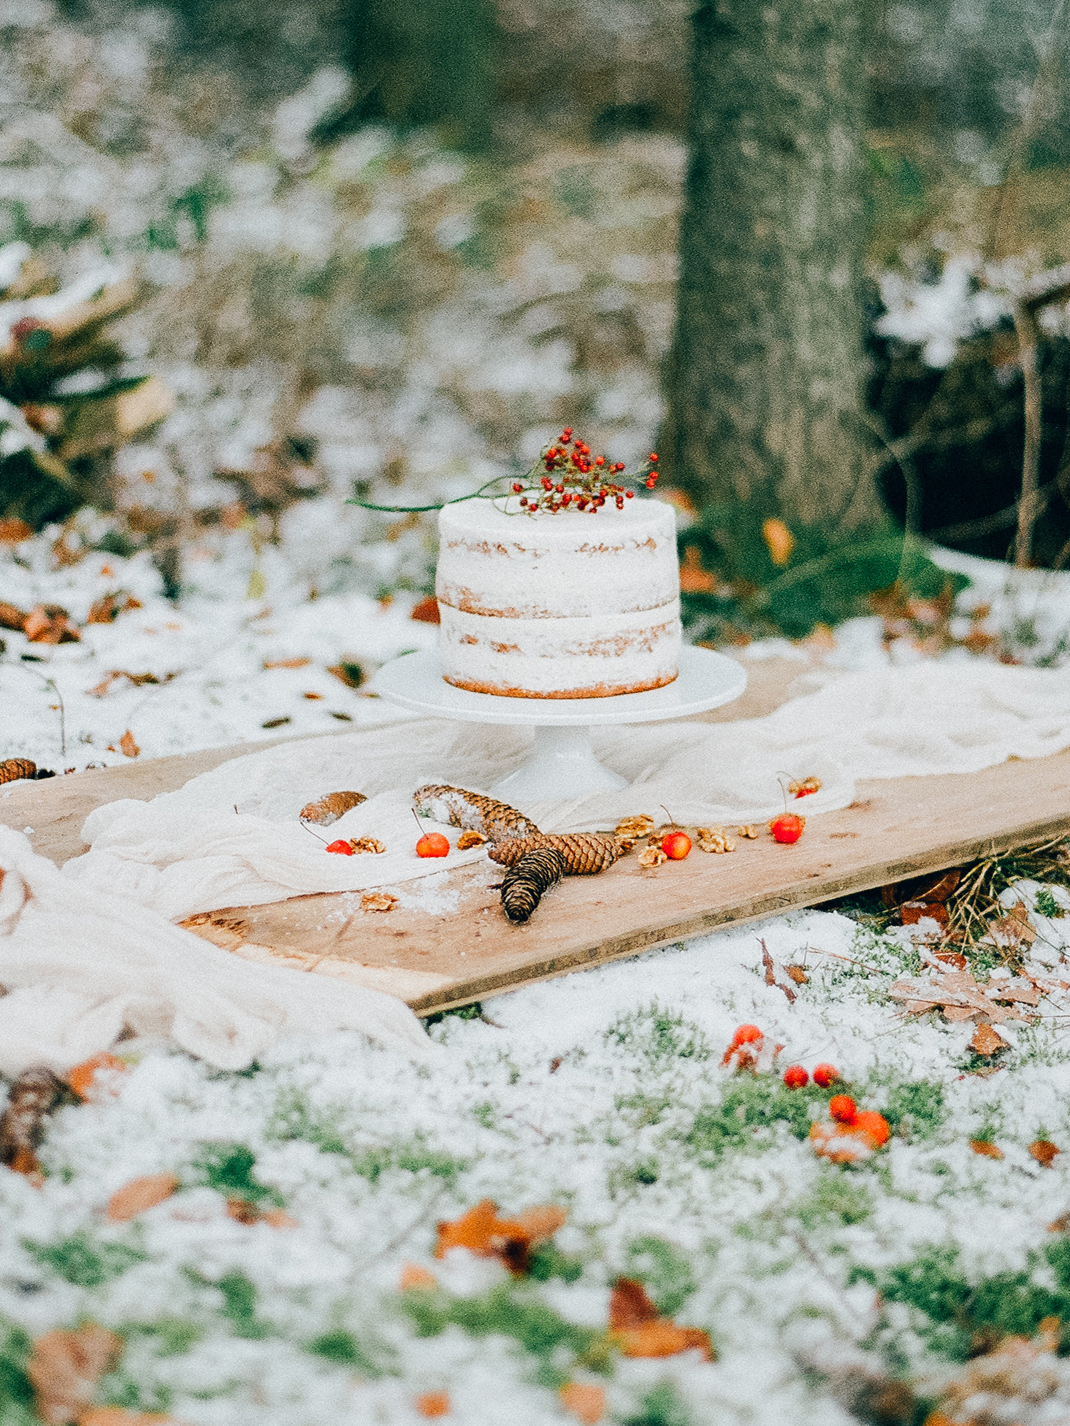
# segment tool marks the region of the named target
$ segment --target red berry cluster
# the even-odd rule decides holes
[[[566,427],[556,444],[545,447],[524,480],[512,483],[512,493],[520,496],[519,505],[526,511],[546,510],[555,513],[569,507],[594,514],[610,501],[623,510],[625,500],[634,498],[634,491],[612,479],[626,470],[624,462],[608,463],[604,455],[592,456],[589,445],[573,435],[572,427]],[[658,454],[651,452],[646,466],[639,474],[648,490],[656,487]]]

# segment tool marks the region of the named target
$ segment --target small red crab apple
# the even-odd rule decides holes
[[[806,819],[795,814],[785,813],[771,820],[769,824],[770,831],[773,837],[778,843],[787,844],[793,844],[799,840],[805,827]]]
[[[810,1076],[804,1067],[798,1065],[788,1066],[783,1076],[783,1083],[790,1089],[800,1089],[807,1086]]]
[[[326,851],[329,853],[334,853],[346,855],[354,855],[354,850],[349,840],[342,839],[338,839],[326,845]]]
[[[689,836],[683,831],[672,831],[661,841],[661,849],[669,859],[678,860],[686,858],[692,848],[692,842]]]
[[[840,1078],[838,1070],[829,1063],[819,1063],[813,1071],[813,1082],[820,1088],[827,1089]]]
[[[423,858],[435,858],[447,856],[451,849],[448,838],[444,834],[437,832],[423,832],[418,816],[413,808],[413,815],[422,834],[416,844],[415,850],[418,857]]]
[[[831,1118],[840,1123],[850,1125],[855,1124],[858,1114],[857,1105],[851,1096],[844,1094],[836,1094],[829,1101],[829,1113]]]

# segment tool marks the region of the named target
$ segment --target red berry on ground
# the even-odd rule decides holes
[[[783,1077],[784,1084],[790,1089],[802,1089],[809,1083],[809,1075],[805,1068],[799,1065],[794,1065],[787,1068]]]
[[[881,1147],[887,1142],[890,1135],[890,1128],[884,1116],[875,1111],[862,1111],[857,1113],[853,1121],[852,1126],[855,1130],[863,1133],[874,1142],[875,1147]]]
[[[450,850],[450,844],[446,836],[437,832],[433,832],[422,835],[416,845],[416,855],[422,858],[442,857],[448,855]]]
[[[829,1112],[831,1117],[838,1122],[848,1125],[853,1125],[856,1121],[858,1114],[856,1103],[851,1096],[844,1094],[836,1094],[829,1100]]]
[[[658,453],[650,453],[649,458],[650,462],[657,463],[659,459]]]
[[[754,1024],[743,1024],[737,1028],[733,1036],[732,1045],[736,1046],[746,1043],[754,1042],[763,1038],[763,1032]]]
[[[327,853],[334,853],[346,855],[354,855],[353,849],[349,841],[344,839],[337,839],[326,846]]]
[[[634,498],[634,491],[629,489],[625,493],[626,498],[630,499]]]
[[[669,859],[677,860],[684,859],[689,853],[692,847],[691,839],[687,834],[681,831],[676,831],[668,834],[661,843],[661,849]]]
[[[792,844],[798,841],[801,836],[805,826],[805,819],[795,814],[785,813],[772,820],[769,825],[773,837],[778,843]]]
[[[828,1088],[840,1078],[839,1073],[835,1067],[828,1063],[821,1063],[814,1068],[813,1075],[814,1083],[821,1088]]]
[[[645,484],[648,489],[652,489],[656,486],[656,481],[652,476],[647,478]]]

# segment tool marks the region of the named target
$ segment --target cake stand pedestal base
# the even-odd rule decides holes
[[[598,792],[621,790],[629,784],[625,778],[607,768],[597,760],[591,745],[591,726],[535,727],[533,750],[527,762],[495,783],[490,790],[493,796],[507,802],[526,801],[542,798],[574,798]]]
[[[600,764],[589,742],[591,727],[674,720],[717,707],[739,698],[746,685],[746,672],[737,662],[712,650],[686,646],[680,652],[678,679],[661,689],[601,698],[561,699],[517,698],[470,692],[453,686],[443,680],[437,652],[422,651],[403,655],[380,668],[371,687],[385,699],[414,711],[461,721],[534,728],[535,744],[529,759],[490,788],[493,795],[509,802],[568,799],[627,787],[627,780]]]

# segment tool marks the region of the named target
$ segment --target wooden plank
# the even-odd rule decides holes
[[[196,775],[210,770],[227,760],[295,740],[278,738],[156,759],[133,760],[126,766],[92,770],[38,782],[19,782],[0,788],[0,822],[21,831],[32,828],[31,841],[36,850],[59,864],[87,850],[80,833],[85,817],[96,807],[121,798],[149,799],[180,787]],[[803,659],[779,658],[748,665],[748,686],[744,694],[732,704],[699,716],[697,721],[725,721],[764,716],[785,701],[794,682],[814,666]],[[342,736],[350,729],[312,736]]]
[[[514,927],[505,921],[491,883],[501,875],[498,867],[481,865],[450,872],[440,894],[411,882],[391,888],[404,902],[388,914],[360,911],[360,894],[312,896],[255,908],[234,908],[218,916],[243,922],[252,957],[272,956],[398,993],[422,1015],[473,1001],[503,990],[628,956],[681,939],[1004,851],[1027,842],[1070,832],[1070,753],[1034,762],[1011,761],[976,774],[874,781],[860,784],[858,799],[848,808],[812,819],[802,839],[792,847],[776,844],[764,831],[757,841],[738,840],[734,854],[708,855],[695,850],[687,860],[645,871],[632,854],[598,877],[566,879],[545,901],[528,924]]]
[[[490,863],[470,866],[394,887],[400,905],[388,913],[362,912],[359,893],[302,897],[275,904],[214,913],[215,936],[240,954],[345,978],[399,994],[422,1015],[713,930],[958,863],[1070,831],[1070,753],[1034,762],[1010,761],[980,774],[864,782],[852,807],[812,819],[800,843],[780,847],[764,832],[757,842],[738,839],[736,853],[717,856],[694,851],[686,861],[644,871],[631,856],[597,878],[570,878],[548,896],[528,926],[512,926],[504,920],[493,885],[502,872]],[[0,821],[19,828],[32,827],[34,847],[60,862],[81,851],[81,822],[92,808],[119,797],[153,797],[226,760],[269,745],[257,743],[0,788]],[[753,665],[747,695],[699,721],[761,716],[783,701],[806,664],[792,659]]]

